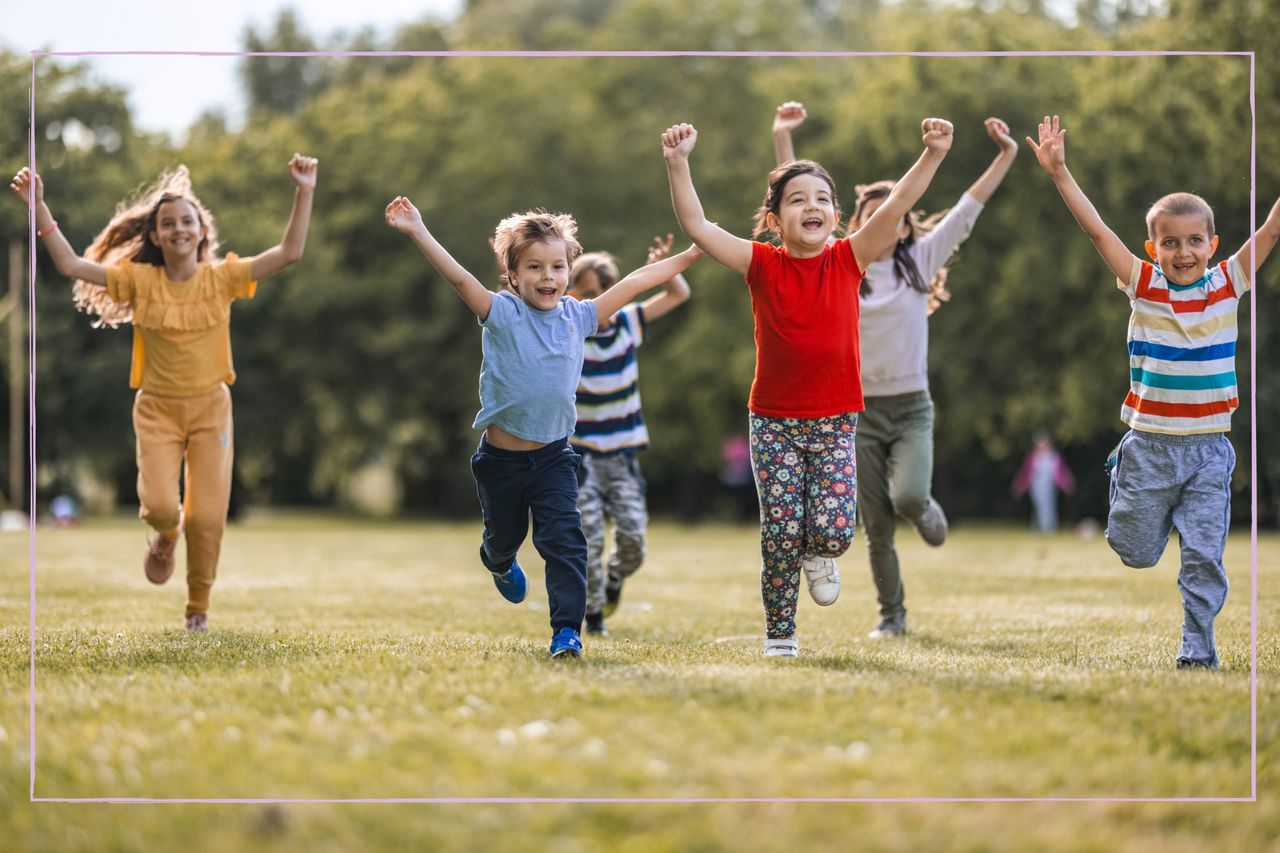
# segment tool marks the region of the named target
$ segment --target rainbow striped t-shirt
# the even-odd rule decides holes
[[[1130,282],[1116,281],[1131,301],[1132,312],[1127,333],[1131,387],[1120,412],[1122,420],[1136,431],[1181,435],[1229,431],[1232,411],[1240,404],[1234,363],[1238,333],[1236,316],[1239,300],[1250,287],[1248,275],[1236,255],[1209,268],[1199,282],[1189,285],[1175,285],[1166,279],[1160,267],[1135,257]]]

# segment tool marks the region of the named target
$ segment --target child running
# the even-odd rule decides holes
[[[254,297],[258,281],[282,271],[302,258],[317,179],[317,159],[295,153],[287,166],[295,187],[291,214],[281,243],[251,258],[217,257],[218,239],[213,217],[192,192],[186,167],[164,176],[140,199],[121,207],[81,258],[60,231],[45,201],[41,177],[24,167],[14,178],[10,188],[35,209],[37,231],[60,274],[75,279],[77,306],[100,315],[99,325],[131,322],[134,328],[130,387],[138,389],[133,407],[140,516],[153,530],[144,560],[144,575],[154,584],[164,584],[174,572],[177,541],[185,533],[187,553],[186,629],[207,631],[209,606],[225,527],[231,486],[234,431],[229,387],[236,379],[230,348],[230,308],[233,300]],[[185,494],[180,494],[179,481],[185,474]]]
[[[604,619],[617,609],[625,579],[639,570],[646,553],[647,512],[644,481],[637,456],[648,444],[648,433],[641,408],[636,350],[643,343],[649,323],[666,315],[689,299],[690,287],[679,273],[665,283],[662,291],[639,304],[626,305],[612,321],[602,320],[596,333],[585,340],[583,370],[576,397],[577,425],[570,442],[583,458],[579,479],[578,507],[588,546],[586,620],[587,634],[607,634]],[[614,285],[620,276],[615,258],[607,252],[591,252],[576,258],[570,270],[569,295],[581,300],[594,299]],[[652,264],[668,256],[674,236],[668,234],[665,242],[658,236],[649,250],[647,263]],[[614,545],[606,567],[604,559],[606,519],[614,523]]]
[[[1184,612],[1181,644],[1174,663],[1179,668],[1218,668],[1219,662],[1214,636],[1214,620],[1223,607],[1228,589],[1223,556],[1230,520],[1230,483],[1236,455],[1227,436],[1232,412],[1239,404],[1234,365],[1238,303],[1251,286],[1250,271],[1262,265],[1280,238],[1280,199],[1261,226],[1228,260],[1209,266],[1218,244],[1212,208],[1200,197],[1183,191],[1162,197],[1148,210],[1146,252],[1154,264],[1134,256],[1104,222],[1068,170],[1065,160],[1065,134],[1058,116],[1045,116],[1038,128],[1038,141],[1026,138],[1074,217],[1089,237],[1131,303],[1128,344],[1131,386],[1121,409],[1121,419],[1130,427],[1109,459],[1110,503],[1106,539],[1125,565],[1143,569],[1157,564],[1175,527],[1180,535],[1181,563],[1178,581]]]
[[[947,264],[959,245],[970,235],[976,220],[1012,165],[1018,149],[1004,121],[993,117],[985,120],[985,130],[999,150],[992,162],[950,210],[925,218],[912,211],[901,217],[894,240],[866,265],[859,292],[860,367],[865,410],[860,414],[856,440],[858,499],[879,606],[880,622],[868,635],[872,640],[903,636],[907,630],[904,586],[894,541],[898,515],[907,520],[930,546],[941,546],[949,528],[942,506],[932,497],[934,408],[928,386],[928,316],[946,298]],[[803,105],[793,101],[778,106],[773,125],[774,146],[779,165],[795,158],[791,132],[808,117]],[[850,227],[860,228],[891,193],[895,183],[885,180],[856,187],[857,197]]]
[[[676,215],[683,229],[707,254],[745,277],[752,301],[757,361],[749,402],[749,429],[753,468],[761,507],[761,583],[766,625],[765,655],[794,658],[798,652],[795,618],[802,565],[812,597],[820,604],[831,604],[840,590],[832,559],[846,552],[854,535],[857,508],[855,442],[857,414],[864,406],[859,372],[858,287],[864,268],[892,243],[900,223],[925,190],[952,143],[952,125],[934,117],[922,121],[924,152],[862,228],[848,237],[828,242],[841,218],[833,180],[819,164],[805,159],[786,163],[769,173],[764,201],[756,214],[753,237],[768,231],[781,238],[781,246],[739,238],[706,219],[688,165],[698,135],[690,124],[673,125],[661,137]]]
[[[398,196],[385,208],[386,223],[409,236],[431,264],[451,284],[482,326],[481,407],[473,427],[484,431],[472,463],[484,528],[479,555],[503,598],[518,604],[527,596],[527,580],[515,557],[527,534],[532,514],[534,546],[546,563],[545,576],[552,633],[550,656],[581,657],[580,633],[586,608],[587,545],[577,508],[579,456],[568,443],[576,422],[574,398],[582,371],[584,339],[642,291],[671,279],[702,255],[697,246],[635,271],[592,300],[579,301],[566,295],[571,263],[580,250],[573,217],[539,210],[511,215],[498,224],[492,245],[501,268],[503,290],[491,292],[457,262],[429,232],[417,210],[407,197]]]

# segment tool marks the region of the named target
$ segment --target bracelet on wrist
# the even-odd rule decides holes
[[[51,224],[46,228],[42,230],[37,230],[36,235],[42,238],[51,234],[57,230],[58,226],[57,220],[53,220]]]

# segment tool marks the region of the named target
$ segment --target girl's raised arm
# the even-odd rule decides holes
[[[848,237],[859,268],[863,269],[894,241],[900,223],[924,193],[951,146],[954,129],[949,121],[928,117],[922,123],[922,139],[925,149],[918,160],[896,184],[884,202],[860,228]]]
[[[317,177],[318,159],[295,153],[289,163],[289,171],[296,188],[291,214],[281,243],[251,258],[251,275],[254,280],[261,280],[281,271],[301,259],[307,235]]]
[[[33,196],[37,230],[59,273],[68,278],[80,280],[92,285],[105,286],[107,282],[107,268],[79,256],[61,232],[43,198],[43,182],[39,175],[24,167],[13,178],[10,185],[11,189],[30,208]]]
[[[688,159],[696,141],[697,132],[691,124],[674,125],[662,134],[663,149],[675,212],[682,229],[707,254],[725,266],[744,275],[749,271],[752,255],[752,245],[750,241],[737,237],[707,219],[693,184]]]
[[[611,317],[643,291],[672,280],[703,255],[702,249],[695,245],[680,253],[648,264],[630,273],[593,300],[596,306],[600,323]]]
[[[1091,239],[1104,261],[1119,280],[1129,282],[1133,272],[1134,256],[1117,236],[1105,223],[1066,167],[1065,160],[1065,128],[1060,127],[1059,116],[1045,117],[1038,127],[1039,142],[1026,138],[1041,165],[1050,176],[1068,208],[1081,227]]]
[[[987,132],[999,148],[999,152],[985,171],[968,190],[968,194],[981,204],[986,204],[1000,184],[1009,170],[1018,152],[1018,145],[1010,134],[1008,125],[1000,118],[990,117],[984,123]]]
[[[794,101],[787,101],[777,107],[772,127],[772,134],[774,143],[776,166],[796,159],[792,135],[792,131],[802,125],[808,116],[802,103]]]
[[[460,297],[482,322],[486,320],[492,307],[493,293],[457,262],[430,233],[423,222],[420,213],[407,197],[398,196],[386,207],[385,214],[387,224],[409,236],[434,268],[452,284]]]

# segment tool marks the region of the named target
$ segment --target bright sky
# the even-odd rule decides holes
[[[303,29],[323,49],[335,31],[354,32],[369,25],[383,41],[400,25],[431,17],[450,19],[461,10],[463,0],[293,0],[214,0],[204,3],[163,0],[26,0],[27,15],[6,14],[0,44],[22,55],[36,49],[59,51],[240,51],[244,29],[250,25],[263,34],[269,32],[280,10],[293,6]],[[163,130],[178,136],[205,109],[220,107],[235,121],[240,117],[244,103],[237,74],[239,57],[111,57],[85,57],[102,80],[125,87],[136,124],[145,130]]]

